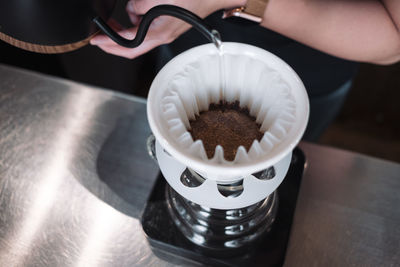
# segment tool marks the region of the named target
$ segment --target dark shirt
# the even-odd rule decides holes
[[[341,86],[347,81],[352,79],[357,70],[358,63],[341,59],[316,50],[277,33],[255,24],[250,24],[243,21],[223,20],[221,12],[216,12],[205,19],[209,25],[218,30],[223,41],[247,43],[264,49],[276,55],[288,63],[300,77],[304,83],[310,97],[320,96],[328,94]],[[169,56],[174,56],[194,46],[200,45],[208,42],[200,33],[192,29],[169,45],[169,49],[173,53]]]

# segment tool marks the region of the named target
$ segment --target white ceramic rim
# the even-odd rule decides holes
[[[164,66],[154,79],[150,88],[147,103],[147,115],[150,127],[156,139],[164,149],[179,161],[197,171],[216,174],[222,174],[221,181],[225,180],[229,180],[233,177],[257,172],[273,165],[284,158],[289,153],[290,153],[299,142],[306,128],[309,115],[309,102],[306,90],[300,78],[290,66],[278,57],[267,51],[257,47],[241,43],[225,42],[223,44],[225,53],[236,54],[240,54],[255,58],[265,63],[271,68],[277,70],[289,85],[291,89],[291,93],[296,102],[296,121],[291,127],[284,140],[279,143],[266,155],[262,156],[257,160],[251,162],[231,165],[221,165],[217,163],[207,162],[193,156],[187,153],[181,148],[173,145],[174,141],[173,137],[169,136],[168,131],[161,128],[165,123],[161,115],[161,99],[170,77],[172,77],[183,69],[188,64],[195,61],[205,55],[218,53],[214,44],[208,44],[195,47],[184,52],[174,58]]]

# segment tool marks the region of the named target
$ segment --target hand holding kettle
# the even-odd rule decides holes
[[[181,7],[170,5],[158,5],[153,7],[143,14],[140,19],[140,25],[134,29],[134,35],[122,32],[127,37],[135,37],[130,39],[125,38],[116,32],[106,22],[109,18],[115,4],[116,0],[83,0],[57,1],[48,0],[34,1],[27,9],[25,1],[11,1],[0,0],[0,39],[14,46],[27,50],[42,53],[63,53],[77,49],[85,45],[98,33],[99,29],[115,42],[122,46],[131,48],[139,46],[143,42],[152,21],[158,17],[163,15],[176,17],[190,24],[204,35],[211,41],[215,41],[215,36],[212,32],[211,28],[197,15]],[[136,14],[131,14],[133,22],[137,22]]]
[[[191,27],[191,25],[177,18],[169,16],[160,16],[153,21],[149,28],[144,41],[141,45],[134,49],[122,47],[109,38],[105,35],[97,35],[89,42],[94,45],[98,45],[101,49],[108,53],[132,59],[143,54],[160,45],[169,43],[173,41]],[[134,27],[128,29],[124,29],[116,23],[111,23],[114,30],[118,32],[122,36],[128,39],[132,39],[135,37],[139,27],[140,17],[146,13],[155,6],[161,4],[169,4],[181,7],[190,11],[203,18],[217,10],[237,6],[239,6],[243,0],[227,1],[204,0],[200,1],[193,1],[189,0],[181,1],[167,0],[163,1],[155,0],[131,0],[127,3],[126,10]]]

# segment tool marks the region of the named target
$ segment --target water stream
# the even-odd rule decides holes
[[[220,93],[219,100],[224,100],[225,98],[226,77],[225,73],[224,56],[223,45],[219,32],[216,30],[212,30],[212,33],[214,37],[213,42],[217,49],[218,49],[218,53],[219,57],[218,59],[220,79]]]

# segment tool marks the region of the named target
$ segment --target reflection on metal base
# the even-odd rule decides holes
[[[162,259],[174,263],[179,257],[201,263],[207,266],[235,266],[270,267],[283,266],[299,188],[304,169],[305,159],[304,154],[297,148],[293,151],[292,162],[285,178],[275,193],[275,201],[279,200],[279,205],[275,202],[276,215],[272,226],[265,228],[265,234],[260,234],[260,238],[244,244],[242,247],[234,248],[221,246],[211,245],[211,240],[202,241],[203,245],[198,245],[189,239],[187,234],[183,233],[182,227],[176,223],[178,216],[174,214],[175,220],[170,215],[171,211],[175,213],[179,211],[171,206],[172,198],[168,194],[185,205],[190,205],[189,201],[169,190],[167,182],[161,174],[154,186],[141,219],[143,229],[154,253]],[[186,223],[186,229],[189,218],[194,217],[199,227],[189,230],[206,239],[211,234],[217,234],[214,236],[222,236],[226,241],[230,241],[226,236],[236,240],[238,236],[230,235],[226,229],[234,229],[238,231],[245,221],[251,222],[250,216],[242,216],[256,210],[263,202],[243,209],[238,209],[231,211],[212,210],[194,205],[189,208],[182,209],[183,214],[179,214],[181,220]],[[236,191],[241,189],[239,185],[232,184],[219,187],[220,192],[226,193],[227,197],[234,196]],[[236,228],[217,227],[217,223],[223,219],[227,221],[232,225],[240,225]],[[274,173],[271,168],[267,173],[255,176],[267,179]],[[183,180],[189,183],[195,182],[192,178],[192,173]],[[205,231],[206,235],[202,234],[201,230]],[[248,231],[247,234],[251,235],[253,233]],[[238,216],[243,220],[237,220]],[[187,266],[189,264],[181,264]],[[166,253],[159,253],[161,251]]]
[[[265,233],[269,232],[276,216],[278,205],[278,199],[276,191],[264,200],[260,202],[245,208],[228,210],[223,210],[213,209],[196,204],[184,198],[178,194],[168,185],[166,188],[166,196],[168,211],[175,224],[185,237],[195,244],[204,248],[214,250],[229,250],[241,248],[254,242]]]

